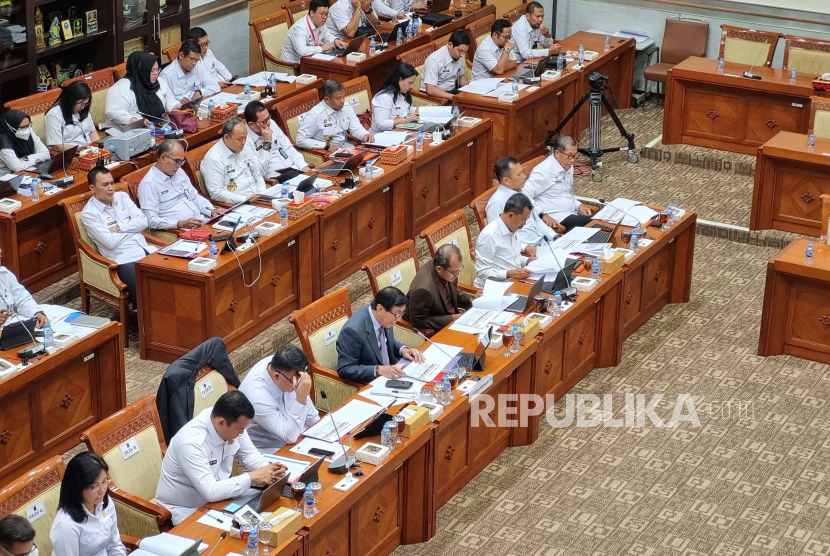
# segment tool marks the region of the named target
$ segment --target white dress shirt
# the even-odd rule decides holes
[[[7,310],[11,313],[18,313],[23,318],[32,318],[39,312],[43,311],[35,301],[32,296],[18,281],[14,274],[5,267],[0,266],[0,310]],[[1,328],[7,324],[18,322],[18,319],[10,317]]]
[[[423,73],[421,80],[421,91],[426,93],[426,85],[429,84],[437,87],[446,92],[451,92],[455,90],[457,81],[464,73],[465,56],[463,56],[456,60],[450,54],[448,44],[429,55],[424,64]]]
[[[18,157],[13,149],[0,149],[0,175],[11,173],[15,173],[30,170],[38,163],[50,159],[51,155],[48,149],[32,129],[31,134],[35,148],[35,152],[24,160]]]
[[[294,63],[299,63],[302,56],[310,56],[314,54],[322,52],[322,44],[329,42],[333,43],[335,37],[331,30],[325,25],[319,27],[315,27],[308,16],[306,15],[295,23],[290,29],[283,44],[283,48],[280,57],[283,60]]]
[[[232,477],[233,459],[237,459],[247,471],[258,469],[269,463],[254,446],[246,432],[232,441],[225,441],[218,435],[211,419],[212,408],[206,408],[180,429],[173,438],[164,457],[156,493],[156,502],[171,511],[174,525],[181,522],[204,504],[237,497],[251,487],[250,475],[246,473]]]
[[[516,48],[514,52],[517,62],[521,62],[532,57],[539,58],[547,56],[549,52],[547,48],[533,48],[537,41],[540,46],[552,44],[552,40],[542,35],[539,28],[533,28],[525,15],[518,19],[512,27],[512,37],[511,41],[515,44]]]
[[[507,271],[523,267],[527,264],[528,258],[521,255],[521,247],[518,234],[511,232],[502,219],[498,217],[493,220],[480,232],[476,244],[476,277],[474,287],[483,288],[486,279],[492,277],[502,280],[507,279]]]
[[[272,133],[272,145],[270,151],[262,148],[263,142],[262,136],[255,134],[248,125],[246,144],[254,154],[260,173],[267,178],[272,178],[283,170],[291,168],[299,170],[305,167],[307,163],[288,138],[280,129],[273,120],[269,118],[269,126]]]
[[[253,444],[262,453],[273,453],[285,445],[295,443],[305,429],[320,420],[319,414],[309,394],[305,404],[298,403],[296,392],[283,392],[275,383],[268,371],[268,365],[271,360],[270,355],[256,363],[248,373],[239,388],[253,404],[256,414],[247,430]]]
[[[573,167],[567,171],[559,164],[555,157],[551,155],[533,169],[524,187],[524,191],[531,200],[537,213],[543,212],[560,222],[569,215],[578,213],[580,203],[575,198],[573,192]]]
[[[372,122],[370,130],[373,133],[378,133],[384,131],[391,131],[395,126],[394,121],[396,117],[404,117],[409,115],[411,111],[411,106],[403,94],[398,94],[396,100],[393,100],[394,93],[390,90],[384,90],[375,95],[372,100]]]
[[[46,145],[55,145],[66,144],[74,146],[83,146],[91,143],[90,134],[97,130],[90,114],[82,122],[78,113],[73,113],[73,123],[70,125],[65,125],[65,120],[62,112],[59,106],[55,106],[47,112],[45,117]]]
[[[81,523],[77,523],[62,509],[58,510],[50,532],[50,537],[53,547],[52,556],[126,556],[127,552],[120,538],[114,500],[110,497],[108,506],[103,508],[103,503],[96,505],[94,514],[90,513],[86,506],[82,506],[87,519]]]
[[[521,247],[532,245],[537,245],[543,240],[543,236],[547,236],[549,241],[553,239],[555,231],[545,224],[538,215],[538,211],[535,206],[531,211],[531,216],[526,222],[524,226],[517,231]],[[488,223],[496,220],[503,211],[505,205],[508,199],[517,193],[525,193],[524,189],[517,191],[511,189],[503,185],[499,185],[486,206],[486,212]]]
[[[362,126],[352,107],[346,104],[340,111],[336,111],[327,105],[325,101],[321,101],[307,113],[303,117],[297,135],[297,145],[302,148],[309,148],[324,149],[327,136],[331,143],[340,147],[346,143],[346,133],[349,132],[360,140],[363,140],[368,131]]]
[[[205,154],[201,167],[201,171],[207,189],[212,200],[233,204],[241,202],[251,195],[263,192],[266,186],[254,151],[246,144],[239,153],[235,153],[226,146],[222,138]]]
[[[350,40],[342,31],[349,23],[355,8],[351,5],[351,0],[339,0],[330,6],[329,15],[326,26],[334,37],[344,40]],[[369,24],[365,13],[361,13],[359,26],[369,25]],[[374,2],[371,9],[374,11]]]
[[[192,71],[185,73],[178,61],[175,60],[162,70],[159,79],[165,89],[169,92],[165,106],[168,111],[172,110],[184,97],[193,100],[193,93],[198,90],[205,97],[218,93],[220,89],[218,82],[209,72],[204,64],[197,63]]]
[[[179,167],[173,177],[161,172],[154,164],[141,181],[138,188],[138,196],[141,209],[147,219],[149,228],[159,230],[178,228],[178,221],[193,218],[205,219],[209,218],[214,207],[210,202],[199,194],[184,171]]]
[[[204,57],[201,58],[198,65],[204,65],[204,69],[206,69],[209,75],[218,82],[221,81],[230,81],[232,75],[230,71],[218,60],[210,49],[208,49]]]
[[[107,128],[110,127],[126,125],[130,123],[133,118],[151,120],[140,114],[134,91],[131,88],[131,81],[123,77],[114,84],[107,92],[105,111],[105,115],[107,119],[103,127]],[[156,94],[161,100],[166,109],[169,102],[168,95],[168,90],[165,82],[159,81],[160,87]]]
[[[90,198],[82,212],[82,221],[90,237],[104,257],[114,260],[117,264],[125,264],[134,262],[155,251],[155,247],[148,244],[141,232],[148,227],[147,219],[144,214],[133,202],[125,192],[115,191],[111,206],[107,206],[94,197]],[[115,225],[119,231],[114,232],[109,229]]]
[[[492,73],[504,51],[504,47],[498,47],[493,41],[492,36],[487,36],[476,49],[474,57],[471,78],[472,80],[490,78],[495,77]],[[515,50],[509,54],[509,59],[515,60]]]

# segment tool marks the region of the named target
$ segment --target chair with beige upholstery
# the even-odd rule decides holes
[[[310,0],[294,0],[281,5],[281,8],[287,11],[292,25],[305,16],[309,9]]]
[[[402,63],[407,63],[414,67],[418,73],[411,91],[412,101],[412,106],[441,106],[449,103],[449,99],[441,99],[432,97],[420,91],[425,62],[429,55],[435,51],[435,43],[428,43],[425,45],[406,52],[397,56],[398,61]]]
[[[50,531],[58,509],[59,496],[61,484],[64,475],[65,467],[62,456],[55,456],[5,486],[0,492],[0,518],[13,514],[19,515],[28,519],[27,511],[37,504],[43,503],[46,514],[30,523],[35,531],[35,537],[39,553],[45,556],[52,554],[52,546],[50,536]]]
[[[296,146],[297,134],[303,117],[315,106],[320,102],[318,90],[310,90],[280,102],[275,105],[276,122],[287,135]],[[306,162],[317,166],[327,161],[330,153],[321,149],[305,149],[297,147]]]
[[[727,62],[733,62],[750,65],[771,67],[772,62],[778,41],[783,35],[777,32],[762,31],[728,25],[721,25],[722,32],[721,36],[720,49],[718,58],[722,58]]]
[[[329,404],[333,408],[346,400],[357,392],[363,385],[340,378],[336,371],[338,356],[336,348],[336,340],[343,326],[352,315],[351,306],[347,288],[342,287],[297,311],[289,317],[289,321],[294,325],[300,340],[301,346],[309,361],[309,369],[312,376],[315,405],[321,410],[326,411],[326,406],[316,392],[322,390],[326,391]]]
[[[182,43],[179,43],[167,48],[163,52],[166,58],[168,63],[172,63],[173,61],[177,59],[180,48]]]
[[[126,75],[126,62],[117,65],[112,68],[113,72],[113,76],[116,81],[122,78]]]
[[[163,456],[167,448],[162,432],[154,395],[147,395],[84,431],[80,437],[90,450],[102,456],[109,467],[111,497],[115,502],[118,518],[119,531],[123,534],[141,538],[167,531],[171,525],[170,511],[155,502],[155,494],[161,470]],[[134,441],[139,450],[125,459],[121,447],[128,441]]]
[[[207,151],[221,139],[219,139],[191,150],[185,154],[186,161],[183,168],[193,184],[197,185],[200,193],[205,197],[211,199],[207,190],[204,179],[200,170],[201,163]]]
[[[53,89],[4,103],[5,108],[20,110],[29,115],[31,122],[33,132],[41,138],[45,139],[45,114],[52,106],[60,94],[60,89]]]
[[[232,390],[236,390],[236,387],[228,383],[224,377],[217,371],[208,365],[205,365],[197,372],[194,387],[194,392],[202,392],[202,389],[211,392],[204,396],[194,396],[194,416],[199,414],[203,410],[214,406],[217,400],[225,393]],[[206,383],[210,383],[208,388],[203,388]]]
[[[783,63],[783,69],[795,68],[798,73],[811,73],[820,75],[830,72],[830,41],[807,38],[791,35],[785,35],[785,45]]]
[[[491,28],[496,18],[494,14],[492,14],[467,25],[465,28],[471,40],[471,45],[468,53],[468,57],[471,61],[474,57],[476,48],[483,40],[491,35]]]
[[[505,12],[501,17],[510,21],[511,25],[514,24],[522,17],[527,13],[527,3],[523,3]]]
[[[285,39],[292,23],[288,12],[284,9],[250,21],[248,25],[254,29],[259,48],[264,59],[265,69],[270,72],[279,72],[294,75],[299,74],[300,64],[286,61],[280,59]]]
[[[376,295],[383,288],[393,286],[407,294],[411,284],[419,268],[417,253],[414,242],[410,239],[379,254],[363,264],[361,269],[366,272],[373,294]],[[410,323],[400,319],[395,325],[394,336],[397,340],[410,347],[418,347],[423,343],[423,339],[418,335],[414,333]],[[429,336],[434,331],[422,331]]]
[[[498,185],[494,187],[490,188],[473,200],[469,205],[476,217],[480,231],[487,225],[486,207],[490,199],[496,190]],[[525,175],[529,176],[533,169],[547,157],[543,155],[534,158],[522,165]]]
[[[809,128],[809,133],[813,134],[817,137],[830,138],[830,99],[823,97],[812,97],[811,101],[811,116]]]
[[[473,286],[476,276],[474,247],[472,243],[468,221],[463,210],[459,210],[448,215],[425,229],[420,235],[426,242],[432,258],[439,246],[449,243],[455,244],[461,252],[462,260],[464,266],[458,278],[458,287],[464,291],[474,293],[478,290]]]
[[[83,81],[88,84],[92,92],[92,99],[90,105],[90,114],[96,126],[107,121],[105,113],[106,98],[109,88],[114,85],[113,68],[105,68],[100,70],[65,81],[61,85],[62,88],[75,81]]]

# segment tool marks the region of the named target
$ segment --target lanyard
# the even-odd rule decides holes
[[[312,37],[314,41],[314,46],[319,46],[318,40],[316,37],[311,25],[310,26],[310,21],[307,16],[307,24]]]

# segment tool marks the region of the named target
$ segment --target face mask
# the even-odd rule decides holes
[[[28,140],[30,138],[31,130],[30,128],[25,128],[27,129],[19,130],[21,129],[15,130],[15,136],[20,139],[24,140]]]

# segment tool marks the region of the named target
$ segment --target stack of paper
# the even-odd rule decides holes
[[[450,325],[450,330],[458,331],[478,335],[485,331],[492,325],[502,326],[507,324],[515,318],[517,314],[510,312],[503,312],[494,310],[480,309],[475,307],[467,311]]]
[[[384,131],[374,135],[374,141],[370,144],[385,148],[392,145],[401,144],[407,141],[410,132],[390,131]]]
[[[338,432],[341,438],[363,422],[371,418],[381,410],[377,405],[371,404],[357,400],[351,400],[342,408],[331,413],[331,418],[322,419],[310,428],[305,431],[304,435],[310,437],[329,442],[338,442]],[[332,421],[332,417],[336,424],[336,429]]]
[[[460,88],[460,91],[484,95],[494,90],[498,84],[505,80],[502,78],[486,78],[484,79],[479,79],[471,82],[467,85]]]
[[[632,227],[636,227],[656,217],[658,213],[652,209],[641,204],[641,202],[622,198],[618,198],[606,204],[594,217],[595,219],[602,220],[607,222],[616,223],[622,220],[621,225]]]
[[[648,35],[645,31],[639,30],[623,28],[613,34],[613,36],[623,38],[634,38],[637,44],[644,42],[649,39]]]
[[[500,281],[487,279],[483,289],[483,295],[473,300],[473,307],[495,311],[501,311],[513,303],[518,295],[506,295],[506,291],[514,284],[510,281]]]
[[[488,92],[483,94],[485,95],[483,96],[497,98],[502,94],[512,92],[513,83],[499,83],[495,88]],[[518,91],[530,86],[526,84],[517,84]]]
[[[390,379],[380,376],[370,383],[371,388],[360,392],[359,395],[368,399],[383,407],[387,407],[392,405],[414,401],[415,396],[424,385],[420,382],[414,382],[410,388],[405,390],[388,388],[384,385]]]
[[[317,190],[321,190],[325,189],[334,185],[334,183],[330,180],[325,179],[318,176],[314,179],[313,185]],[[296,187],[303,181],[309,177],[305,175],[298,175],[291,179],[286,182],[288,184]]]
[[[267,79],[272,73],[278,82],[292,83],[297,80],[295,76],[284,73],[268,72],[262,71],[249,76],[239,78],[232,82],[237,85],[243,85],[247,84],[253,87],[263,87],[267,85]]]
[[[571,252],[577,246],[583,243],[594,235],[597,231],[596,229],[581,227],[576,227],[555,241],[550,244],[552,249],[559,251],[561,250]]]
[[[270,462],[275,462],[280,463],[286,466],[289,477],[289,481],[294,480],[302,475],[302,473],[310,466],[309,462],[287,458],[280,456],[268,454],[263,454],[263,457]]]
[[[342,455],[342,449],[339,442],[328,442],[308,437],[304,437],[301,441],[292,446],[289,451],[307,456],[320,457],[309,452],[313,447],[330,452],[334,452],[335,456]],[[333,459],[329,457],[328,460]]]
[[[419,121],[424,122],[428,122],[442,124],[446,124],[452,117],[452,106],[449,105],[445,106],[422,106],[418,108]]]

